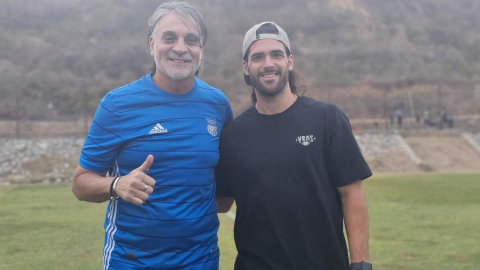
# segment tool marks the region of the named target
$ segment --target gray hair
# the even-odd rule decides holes
[[[163,16],[170,13],[174,13],[186,19],[191,18],[194,22],[197,27],[198,32],[201,38],[200,44],[202,48],[203,48],[207,40],[208,34],[205,24],[201,15],[194,7],[189,4],[185,2],[169,1],[169,2],[162,4],[158,7],[154,13],[148,20],[148,26],[149,24],[147,40],[153,35],[155,28],[157,24]],[[201,59],[200,65],[194,75],[199,75],[203,68],[203,61]],[[156,73],[156,65],[154,60],[153,66],[151,71],[152,75]]]

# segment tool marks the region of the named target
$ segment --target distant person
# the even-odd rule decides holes
[[[415,112],[415,126],[414,124],[416,131],[421,125],[421,116],[419,112]]]
[[[442,109],[440,112],[439,116],[438,127],[439,129],[443,129],[444,125],[447,125],[447,121],[446,116],[447,118],[447,113],[445,109]]]
[[[396,109],[395,114],[397,118],[397,124],[399,128],[402,127],[403,118],[403,114],[401,110],[400,109]]]
[[[394,115],[391,113],[389,113],[389,124],[390,128],[393,128],[394,126]]]
[[[448,126],[451,130],[452,127],[453,129],[454,119],[452,114],[447,114],[446,117],[446,121],[448,125]]]
[[[235,199],[237,207],[235,226],[235,241],[238,252],[234,269],[273,269],[277,270],[314,269],[336,270],[359,269],[372,269],[369,262],[368,242],[369,236],[367,207],[361,181],[372,174],[361,153],[353,134],[347,116],[335,106],[298,95],[298,86],[299,73],[293,69],[294,62],[286,32],[273,22],[264,22],[253,27],[246,33],[243,44],[243,69],[245,82],[253,87],[252,100],[254,105],[224,127],[220,142],[220,159],[216,171],[218,207],[221,212],[228,211]],[[344,219],[349,243],[350,256],[352,264],[349,269],[348,251],[343,232]]]
[[[448,114],[446,110],[444,109],[442,109],[440,114],[441,122],[443,123],[447,123],[447,114]]]
[[[424,115],[423,115],[425,127],[429,127],[432,123],[431,118],[430,108],[426,108],[424,112]]]
[[[232,111],[224,94],[194,77],[200,72],[204,46],[207,40],[207,31],[201,15],[189,4],[181,2],[170,2],[160,5],[149,20],[148,43],[154,63],[151,73],[132,83],[110,92],[102,99],[84,144],[72,189],[78,199],[93,202],[109,201],[105,223],[105,241],[103,253],[103,269],[219,269],[219,251],[217,243],[217,232],[219,224],[214,197],[215,188],[214,169],[219,157],[218,148],[219,136],[224,124],[232,118]]]

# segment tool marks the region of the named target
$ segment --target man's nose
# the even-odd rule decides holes
[[[264,68],[270,68],[274,66],[273,63],[273,62],[270,56],[266,56],[265,59],[264,66],[263,64]]]
[[[183,54],[187,52],[188,50],[186,45],[184,41],[185,40],[179,39],[175,44],[172,49],[172,50],[178,54]]]

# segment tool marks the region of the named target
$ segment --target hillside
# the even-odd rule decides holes
[[[415,1],[395,0],[384,1],[380,0],[243,0],[233,1],[211,0],[194,0],[188,1],[201,12],[207,24],[209,35],[205,51],[205,68],[200,78],[226,92],[236,113],[249,105],[249,88],[244,84],[241,68],[241,45],[244,33],[255,23],[271,19],[281,25],[289,35],[295,60],[295,67],[307,76],[312,84],[310,96],[325,98],[325,88],[350,86],[360,83],[388,84],[406,80],[410,85],[447,83],[452,90],[462,91],[462,102],[451,101],[457,113],[471,113],[480,110],[472,101],[476,82],[480,81],[480,2],[473,0],[419,0]],[[92,115],[102,96],[110,90],[135,80],[148,72],[152,62],[148,51],[146,33],[148,18],[162,1],[106,0],[22,0],[0,0],[0,119],[14,119],[18,108],[22,111],[24,119],[39,120],[69,120],[78,118],[83,114],[85,97],[87,114]],[[374,109],[360,111],[352,109],[340,100],[336,104],[346,111],[347,115],[371,117],[383,116],[385,111]],[[372,107],[379,102],[374,99]]]

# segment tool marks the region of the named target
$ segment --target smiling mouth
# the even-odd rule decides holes
[[[275,73],[271,74],[264,74],[260,76],[264,78],[266,79],[273,78],[277,76],[278,74],[279,73]]]
[[[186,63],[190,62],[190,60],[186,60],[176,59],[168,59],[176,63]]]

